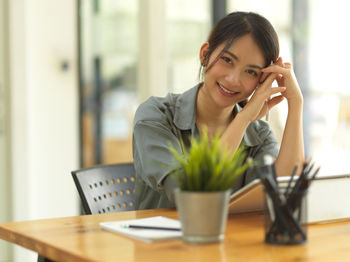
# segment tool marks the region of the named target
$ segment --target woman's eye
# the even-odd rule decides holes
[[[230,58],[224,56],[222,57],[221,57],[224,61],[231,64],[232,62]]]
[[[247,70],[247,73],[255,77],[258,76],[257,72],[256,72],[253,70]]]

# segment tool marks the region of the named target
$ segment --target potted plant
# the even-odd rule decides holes
[[[175,191],[175,201],[182,226],[183,240],[187,242],[196,243],[203,243],[218,242],[224,239],[224,234],[228,213],[228,204],[232,187],[236,179],[240,175],[252,164],[250,160],[246,161],[246,154],[245,149],[242,145],[234,154],[223,148],[218,133],[211,141],[205,129],[201,137],[191,137],[191,147],[187,149],[182,154],[178,152],[171,146],[170,151],[174,157],[175,161],[175,170],[173,174],[178,183],[178,187]]]

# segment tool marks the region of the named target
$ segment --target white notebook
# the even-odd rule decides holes
[[[167,240],[172,239],[181,238],[183,232],[179,231],[162,230],[146,229],[140,229],[130,228],[124,227],[128,225],[149,226],[162,227],[177,228],[181,228],[181,223],[177,220],[168,218],[160,216],[155,216],[157,217],[152,217],[140,219],[129,220],[109,222],[101,222],[100,227],[105,230],[113,232],[127,236],[134,239],[146,242],[150,242],[162,240]]]

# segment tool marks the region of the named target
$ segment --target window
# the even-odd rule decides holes
[[[310,7],[310,73],[311,99],[310,107],[311,113],[310,123],[311,149],[311,155],[317,162],[321,164],[321,173],[327,175],[349,173],[350,169],[350,90],[348,78],[349,74],[348,70],[349,66],[350,54],[349,48],[350,44],[350,35],[345,29],[346,25],[350,23],[350,19],[348,12],[350,5],[350,1],[335,0],[331,3],[322,1],[310,0]]]
[[[80,60],[81,68],[80,72],[82,104],[82,145],[83,167],[101,163],[123,162],[132,161],[131,148],[132,120],[134,112],[138,104],[137,97],[137,67],[138,45],[138,0],[127,1],[117,0],[110,0],[90,1],[81,1],[80,12]]]
[[[199,56],[200,47],[207,39],[211,26],[210,7],[211,2],[208,0],[194,0],[190,1],[186,0],[167,0],[166,4],[167,22],[167,44],[168,52],[167,56],[168,70],[168,91],[176,93],[181,93],[189,89],[198,83],[198,74],[200,65]]]
[[[98,0],[94,1],[82,0],[80,4],[80,79],[82,114],[81,118],[82,134],[82,166],[89,166],[102,163],[111,163],[132,161],[132,125],[134,113],[139,103],[152,95],[163,95],[169,92],[182,92],[194,86],[198,81],[197,77],[199,68],[199,47],[206,39],[210,26],[210,0],[204,0],[189,1],[185,0],[152,1],[142,2],[138,0],[125,1],[121,0]],[[159,49],[154,47],[160,45]]]

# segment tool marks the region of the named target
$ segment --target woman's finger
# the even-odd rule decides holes
[[[276,79],[277,74],[274,73],[270,73],[260,86],[263,88],[270,87],[275,79]]]
[[[287,73],[289,72],[289,68],[287,66],[285,62],[286,67],[284,68],[278,65],[272,65],[268,67],[262,69],[262,72],[265,73],[273,73],[282,74],[282,75]]]
[[[284,87],[273,87],[269,89],[268,95],[271,96],[274,94],[281,93],[285,91],[286,89],[286,87],[282,86]]]
[[[273,64],[276,64],[282,67],[285,67],[283,65],[283,61],[282,57],[279,57],[275,63]]]
[[[284,100],[284,97],[281,95],[277,96],[276,96],[272,98],[267,102],[269,110],[273,107],[278,104]]]
[[[259,82],[260,84],[264,82],[266,78],[269,74],[268,73],[264,73],[264,71],[261,75]]]
[[[263,71],[260,78],[259,83],[263,83],[269,74],[270,73],[264,72],[264,70],[261,71]],[[279,57],[274,64],[275,65],[277,65],[283,68],[284,66],[282,57]]]
[[[268,114],[268,113],[272,108],[273,107],[278,104],[284,100],[284,97],[282,96],[278,96],[274,97],[265,102],[265,103],[259,114],[256,119],[260,119],[266,115]]]
[[[284,82],[283,81],[283,76],[279,74],[278,76],[277,74],[276,80],[279,86],[283,86]]]

